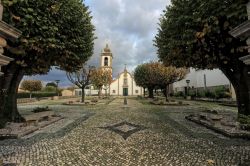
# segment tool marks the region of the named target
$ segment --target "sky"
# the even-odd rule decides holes
[[[160,16],[165,8],[170,4],[170,0],[85,0],[85,3],[89,8],[93,17],[92,22],[96,28],[95,34],[96,38],[94,48],[94,54],[88,62],[89,65],[100,66],[100,53],[107,43],[111,49],[113,56],[113,77],[115,77],[124,70],[125,63],[129,72],[133,72],[133,71],[137,65],[146,62],[157,60],[156,48],[153,45],[154,36],[156,35]],[[32,76],[32,78],[24,78],[27,79],[39,79],[46,83],[56,80],[60,80],[59,86],[65,87],[71,85],[66,76],[64,71],[61,71],[54,68],[46,75]]]

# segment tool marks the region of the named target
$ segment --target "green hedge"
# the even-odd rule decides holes
[[[36,92],[32,93],[32,98],[36,98],[49,97],[57,96],[57,93],[55,92]],[[23,93],[19,93],[17,94],[17,98],[30,98],[30,93],[24,92]]]
[[[228,88],[224,86],[218,86],[213,89],[201,90],[197,90],[197,91],[196,93],[196,89],[189,89],[188,94],[189,96],[193,97],[204,98],[204,97],[207,98],[216,99],[227,98],[231,98],[231,96],[230,92]],[[181,92],[177,92],[173,95],[176,97],[180,97],[185,96],[184,92],[180,91]]]
[[[178,92],[177,92],[173,95],[176,97],[184,97],[185,96],[184,92],[180,91]]]

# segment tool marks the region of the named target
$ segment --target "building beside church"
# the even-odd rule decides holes
[[[222,86],[229,90],[233,99],[236,100],[236,97],[234,89],[227,77],[223,74],[221,70],[217,69],[209,70],[195,70],[194,68],[190,68],[189,71],[189,72],[183,80],[173,83],[173,92],[176,93],[181,91],[185,94],[187,93],[187,89],[189,88],[196,91],[213,90],[220,86]],[[187,85],[187,80],[189,80],[188,84]]]

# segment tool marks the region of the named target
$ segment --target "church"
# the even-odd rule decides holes
[[[136,84],[133,77],[133,75],[129,72],[127,70],[125,65],[124,71],[118,74],[117,78],[114,79],[111,84],[108,90],[108,91],[110,95],[123,96],[133,96],[142,95],[143,93],[143,88],[136,85]],[[106,70],[110,70],[112,74],[113,69],[112,67],[113,55],[107,43],[106,46],[103,50],[102,49],[100,60],[101,61],[100,64],[101,69]],[[105,93],[104,90],[103,93]]]

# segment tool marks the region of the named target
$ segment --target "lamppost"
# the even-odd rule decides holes
[[[59,90],[58,85],[60,81],[61,80],[55,80],[55,81],[57,85],[57,90],[56,88],[58,95],[59,98]]]
[[[187,86],[187,97],[189,94],[189,86],[190,80],[186,80]]]

